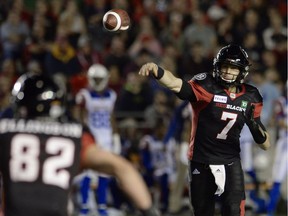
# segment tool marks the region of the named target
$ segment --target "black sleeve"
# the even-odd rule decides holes
[[[260,117],[256,118],[255,117],[255,122],[259,124],[258,125],[263,129],[261,130],[266,131],[266,129],[262,122],[261,123]]]
[[[266,135],[261,132],[260,128],[264,131],[266,131],[266,129],[262,123],[260,119],[260,117],[254,119],[254,123],[250,124],[248,124],[248,126],[255,142],[258,144],[263,144],[266,140],[267,139]]]
[[[177,94],[176,92],[177,97],[178,97],[183,100],[195,101],[197,100],[196,96],[193,91],[189,83],[185,81],[183,81],[180,91]]]

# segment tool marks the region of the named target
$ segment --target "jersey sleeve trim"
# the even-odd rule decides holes
[[[194,80],[190,80],[189,83],[191,86],[196,97],[197,101],[203,101],[210,102],[212,100],[213,96],[214,95],[210,93],[206,90],[200,85],[195,81]]]
[[[93,137],[90,133],[86,132],[84,132],[82,136],[81,142],[82,146],[80,155],[81,157],[81,167],[82,165],[82,168],[85,163],[85,156],[87,151],[91,145],[95,145],[95,142]]]

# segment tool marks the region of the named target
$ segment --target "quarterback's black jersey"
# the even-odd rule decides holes
[[[5,216],[67,216],[67,205],[69,189],[72,178],[79,172],[80,162],[80,152],[83,151],[83,136],[82,125],[75,123],[43,122],[35,120],[26,120],[2,119],[0,122],[0,167],[3,177],[4,184],[5,212]]]
[[[262,103],[262,97],[256,87],[246,84],[242,84],[240,88],[242,92],[236,93],[230,93],[216,82],[212,75],[205,73],[200,73],[188,82],[196,97],[196,101],[192,99],[190,100],[192,107],[193,113],[191,137],[188,155],[189,159],[198,162],[208,164],[227,164],[240,159],[240,142],[239,144],[240,133],[244,125],[245,121],[243,114],[246,111],[250,108],[251,104],[255,105],[255,109],[254,118],[260,117],[263,104]]]

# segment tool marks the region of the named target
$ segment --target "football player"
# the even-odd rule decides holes
[[[76,97],[76,103],[80,105],[81,121],[88,126],[94,138],[103,149],[119,154],[121,150],[121,146],[120,137],[117,131],[115,118],[113,114],[115,102],[117,97],[116,92],[108,87],[109,73],[106,67],[100,64],[93,64],[88,70],[87,74],[88,82],[88,87],[80,90]],[[109,182],[109,176],[97,173],[98,176],[96,192],[98,211],[100,216],[107,216],[107,197]],[[88,213],[87,205],[89,195],[91,176],[93,180],[93,173],[89,172],[84,177],[81,186],[82,206],[81,213],[84,215]],[[97,178],[95,175],[94,178]]]
[[[279,136],[276,145],[276,149],[274,158],[274,162],[272,172],[272,182],[273,184],[271,189],[269,192],[269,199],[267,204],[267,208],[268,216],[273,216],[276,212],[277,207],[279,200],[281,196],[281,186],[284,181],[287,177],[288,155],[288,148],[287,144],[288,136],[288,128],[287,124],[288,120],[287,115],[288,108],[287,91],[287,82],[286,87],[284,94],[286,94],[282,96],[276,101],[276,105],[275,107],[277,124],[279,128]],[[287,198],[286,201],[287,203]]]
[[[25,216],[29,215],[54,216],[68,216],[67,207],[70,187],[72,178],[78,173],[80,169],[93,169],[116,177],[120,183],[121,187],[134,202],[139,209],[143,211],[144,215],[157,215],[152,206],[151,198],[143,180],[139,174],[128,161],[121,157],[103,150],[95,145],[93,137],[85,129],[81,124],[69,120],[65,112],[64,99],[65,95],[58,85],[50,79],[41,75],[27,73],[21,76],[16,82],[12,90],[13,100],[12,106],[14,111],[14,118],[0,120],[0,137],[1,141],[0,150],[0,170],[3,178],[4,198],[4,211],[6,216]]]
[[[222,215],[229,216],[240,216],[244,215],[245,198],[244,183],[244,176],[240,161],[240,145],[239,141],[240,133],[245,123],[247,124],[254,139],[260,148],[266,150],[270,147],[269,136],[260,120],[260,116],[263,104],[261,96],[256,87],[243,83],[249,71],[249,63],[248,56],[244,49],[237,45],[229,45],[220,49],[215,58],[213,64],[213,73],[201,73],[194,76],[189,82],[176,77],[168,70],[162,68],[154,63],[146,63],[140,69],[139,74],[143,76],[153,75],[157,79],[159,83],[165,86],[176,94],[180,99],[187,100],[191,103],[193,112],[191,137],[188,151],[189,167],[189,177],[190,197],[195,216],[213,216],[215,209],[215,195],[218,195],[222,203]]]

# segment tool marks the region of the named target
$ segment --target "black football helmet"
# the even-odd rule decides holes
[[[216,80],[216,81],[225,86],[238,85],[242,83],[243,83],[244,79],[248,74],[249,73],[249,69],[250,63],[249,65],[248,55],[244,49],[237,45],[229,45],[220,49],[220,50],[217,55],[214,59],[213,64],[214,69],[213,72],[213,76]],[[223,64],[232,65],[238,68],[239,68],[240,72],[238,76],[233,80],[224,80],[221,76],[221,67]]]
[[[61,117],[64,111],[63,102],[64,104],[64,92],[52,79],[45,76],[31,73],[26,73],[18,78],[12,90],[12,102],[15,114],[16,117],[25,118],[29,118],[33,119],[39,117],[47,117],[55,119]]]

